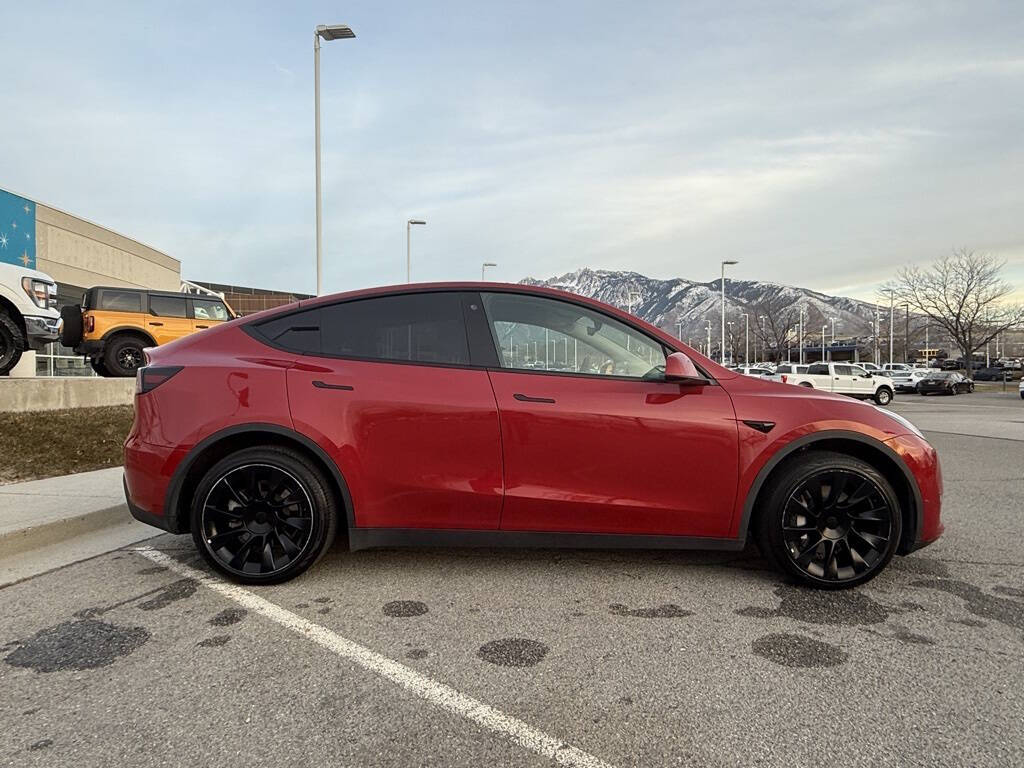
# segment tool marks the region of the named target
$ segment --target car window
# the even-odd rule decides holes
[[[470,360],[460,294],[453,292],[438,293],[418,293],[358,300],[322,307],[320,314],[321,351],[326,355],[386,360],[449,364],[469,364]]]
[[[98,309],[103,310],[131,312],[142,312],[142,293],[133,291],[125,291],[105,290],[100,292],[99,305]]]
[[[815,364],[808,366],[806,373],[809,375],[825,375],[829,374],[829,369],[827,364]]]
[[[792,373],[792,367],[788,365],[781,365],[776,368],[776,373]]]
[[[229,315],[226,306],[220,300],[193,299],[193,309],[195,319],[201,319],[219,321],[225,321],[229,319]]]
[[[183,297],[173,297],[154,295],[149,296],[149,306],[150,314],[162,317],[177,317],[182,318],[186,317],[186,299]]]
[[[835,375],[850,376],[854,375],[852,366],[846,365],[834,365]]]
[[[272,318],[256,325],[256,329],[266,340],[275,345],[300,354],[320,354],[320,308],[315,308]]]
[[[641,378],[662,376],[666,355],[661,345],[638,331],[608,316],[572,303],[547,298],[515,294],[488,293],[482,295],[482,301],[500,353],[500,365],[505,368]]]
[[[855,366],[850,366],[852,371],[852,375],[859,376],[866,376],[868,372],[865,368],[859,366],[853,365]]]

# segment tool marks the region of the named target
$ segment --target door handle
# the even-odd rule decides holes
[[[198,323],[195,327],[198,329],[206,329],[210,326],[204,325],[198,325]]]
[[[158,322],[150,321],[148,324],[152,326],[163,326],[163,322]]]
[[[517,393],[512,396],[517,400],[523,402],[546,403],[555,403],[554,398],[538,397],[532,397],[521,393]]]
[[[314,380],[312,383],[313,386],[320,389],[329,389],[336,390],[353,391],[354,387],[348,385],[330,384],[320,380]]]

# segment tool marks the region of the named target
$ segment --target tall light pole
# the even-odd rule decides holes
[[[725,326],[726,322],[725,317],[725,267],[738,264],[738,261],[732,260],[721,261],[721,330],[722,346],[720,358],[720,362],[724,365],[725,343]]]
[[[762,339],[762,355],[767,362],[768,357],[767,346],[767,338],[764,332],[764,328],[763,321],[768,317],[761,314],[758,318],[758,325]],[[781,349],[778,353],[781,361]],[[755,345],[755,357],[757,356],[756,349],[756,342]]]
[[[706,354],[709,359],[711,356],[711,320],[706,321],[707,325],[707,350]]]
[[[803,364],[804,362],[803,328],[803,314],[804,310],[802,306],[799,309],[799,330],[798,339],[799,353],[798,360],[799,364]]]
[[[320,37],[327,41],[339,39],[350,39],[355,37],[355,33],[346,25],[318,25],[314,32],[315,106],[315,143],[316,213],[316,294],[320,295],[322,291],[322,202],[321,179],[321,129],[320,106]]]
[[[834,346],[835,344],[835,329],[836,317],[830,318],[831,326],[831,345]]]
[[[894,343],[894,289],[888,289],[890,296],[890,315],[889,338],[889,364],[893,363]]]
[[[485,272],[486,268],[490,267],[494,267],[499,266],[495,263],[491,262],[483,262],[481,268],[481,282],[485,281]]]
[[[821,362],[826,362],[825,342],[825,338],[826,332],[828,326],[823,324],[821,334],[821,344],[822,358]]]
[[[681,341],[681,330],[683,322],[682,320],[677,320],[676,324],[677,326],[677,339],[678,337]]]
[[[750,366],[749,353],[749,313],[743,313],[743,317],[745,318],[745,342],[744,361],[744,365]]]
[[[730,329],[729,359],[729,364],[735,364],[734,356],[734,346],[732,342],[732,327],[734,324],[731,320],[727,324]]]
[[[411,226],[416,225],[426,225],[425,220],[409,219],[407,222],[407,283],[411,283]]]

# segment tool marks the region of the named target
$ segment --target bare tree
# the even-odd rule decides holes
[[[887,299],[889,290],[893,290],[896,302],[909,304],[915,311],[928,317],[933,324],[944,330],[959,348],[968,367],[974,353],[1004,332],[1024,324],[1024,305],[1004,301],[1015,289],[1000,276],[1005,263],[988,254],[957,248],[951,255],[941,258],[929,270],[914,266],[901,268],[896,279],[883,288]]]
[[[761,343],[761,347],[766,350],[764,357],[768,358],[767,350],[773,349],[778,359],[781,359],[792,329],[797,322],[797,310],[792,302],[779,293],[775,293],[751,305],[751,328]]]

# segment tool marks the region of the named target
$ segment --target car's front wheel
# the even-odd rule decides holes
[[[327,479],[316,465],[300,453],[277,445],[245,449],[229,455],[209,469],[199,484],[193,499],[191,530],[197,547],[210,566],[233,580],[250,584],[268,584],[286,581],[302,573],[324,554],[334,540],[338,518],[338,505]]]
[[[883,406],[887,405],[892,401],[893,393],[888,387],[880,387],[874,395],[874,399],[877,404]]]
[[[765,556],[771,558],[780,569],[805,585],[826,589],[850,588],[870,580],[884,568],[895,553],[902,530],[902,516],[898,498],[890,483],[876,468],[864,461],[844,454],[821,451],[805,454],[782,465],[770,479],[759,497],[758,544]]]

